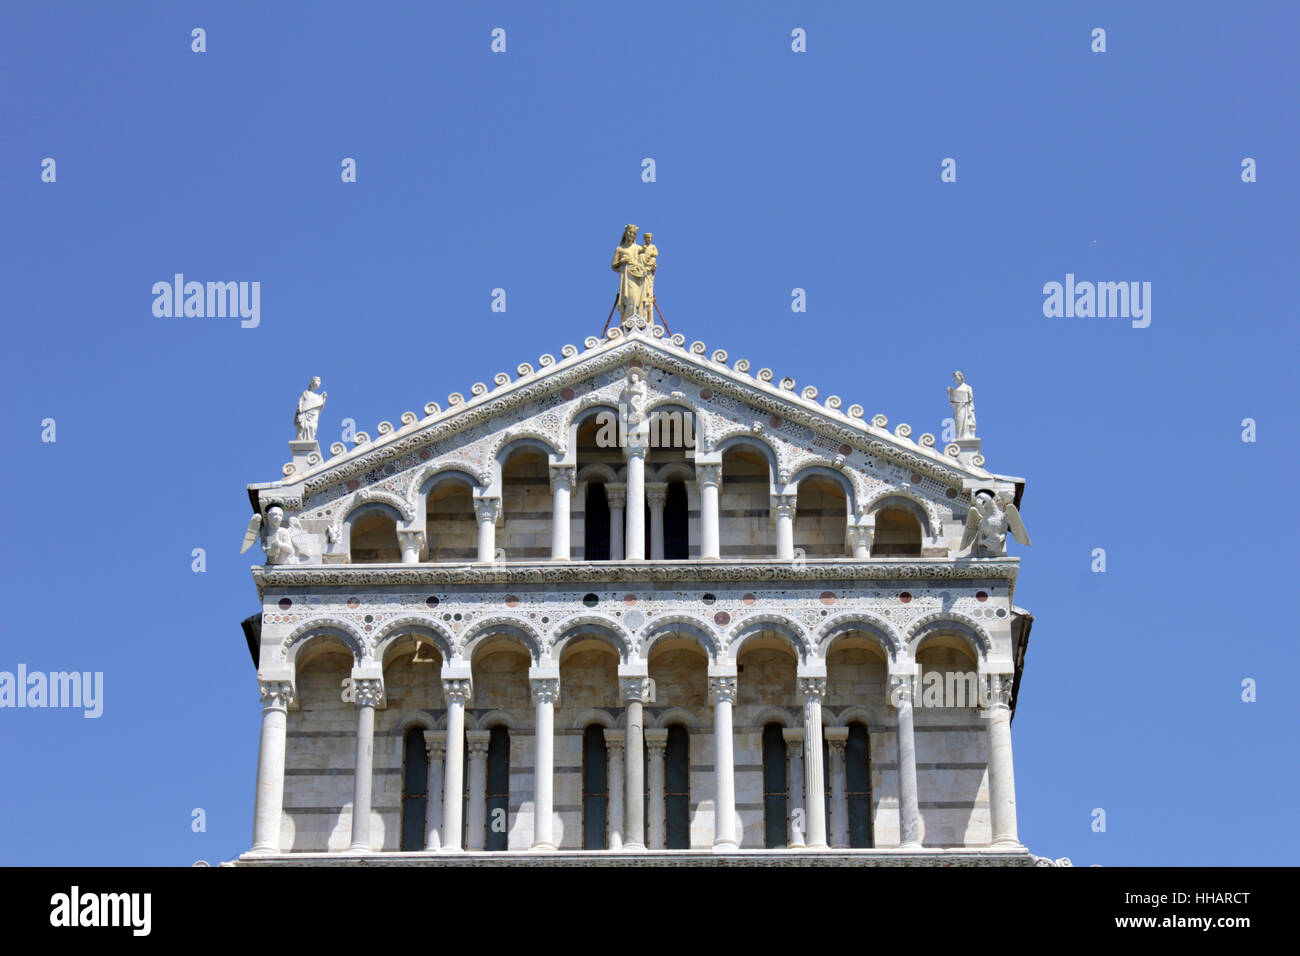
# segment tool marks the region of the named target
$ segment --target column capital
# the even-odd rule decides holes
[[[381,679],[374,677],[352,677],[352,698],[357,707],[377,707],[384,702],[384,685]]]
[[[260,697],[264,710],[275,710],[286,711],[296,702],[296,690],[293,682],[284,680],[259,680],[258,684]]]
[[[653,702],[654,696],[654,688],[653,681],[647,676],[619,676],[620,697],[624,703],[638,702],[644,704]]]
[[[722,463],[701,463],[697,456],[696,467],[695,467],[697,483],[702,486],[720,487],[722,480]]]
[[[487,752],[490,740],[491,734],[490,730],[474,730],[466,732],[466,740],[471,758],[485,756]]]
[[[798,692],[804,701],[815,700],[819,702],[824,699],[827,687],[827,680],[826,676],[802,675],[796,678]]]
[[[715,705],[722,702],[734,704],[737,696],[737,677],[733,675],[710,675],[708,679],[708,690],[710,698]]]
[[[466,676],[445,676],[441,679],[444,699],[448,704],[455,703],[466,705],[470,703],[473,693],[472,680]]]
[[[613,752],[621,752],[625,746],[625,732],[623,729],[603,728],[603,734],[605,743],[608,751]]]
[[[889,692],[889,702],[892,707],[897,708],[903,703],[911,704],[914,698],[916,686],[916,677],[912,674],[903,674],[893,673],[888,676]]]
[[[668,733],[668,729],[646,729],[644,732],[645,745],[652,755],[663,752],[667,745]]]
[[[576,464],[551,464],[549,468],[550,484],[553,491],[557,486],[571,488],[575,480]]]
[[[796,747],[802,750],[805,740],[805,729],[801,727],[785,727],[782,732],[787,746],[787,750],[792,747]]]
[[[494,524],[500,523],[502,515],[500,497],[476,496],[473,500],[477,521],[481,523],[490,521]]]
[[[549,703],[553,705],[558,704],[560,693],[560,682],[558,676],[530,677],[529,681],[532,699],[534,704],[541,703]]]
[[[1014,673],[992,673],[987,675],[988,681],[988,693],[986,706],[990,709],[1010,709],[1013,698],[1014,684]]]
[[[796,494],[775,494],[770,496],[770,512],[773,518],[793,518],[796,512],[797,498]]]
[[[647,482],[645,486],[645,493],[648,504],[652,507],[661,507],[666,503],[667,487],[667,482]]]
[[[611,508],[624,508],[626,501],[626,483],[606,483],[605,488],[608,503]]]
[[[433,759],[440,759],[445,755],[446,745],[446,731],[439,731],[425,730],[423,733],[427,752]]]
[[[396,532],[399,539],[399,543],[403,549],[409,547],[422,548],[425,542],[426,532],[424,529],[403,529],[399,528]]]
[[[849,727],[832,727],[828,726],[823,728],[823,738],[833,747],[842,747],[846,744],[849,731]]]

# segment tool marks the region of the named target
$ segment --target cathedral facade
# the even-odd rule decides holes
[[[254,513],[244,547],[260,543],[266,561],[252,570],[262,610],[244,622],[263,703],[252,847],[239,863],[330,862],[828,862],[1028,865],[1035,859],[1018,840],[1011,723],[1032,617],[1014,602],[1019,559],[1005,554],[1007,532],[1027,543],[1018,511],[1024,480],[985,470],[968,384],[949,389],[955,437],[946,443],[807,388],[675,334],[640,313],[596,337],[449,397],[322,453],[314,435],[324,396],[314,379],[299,404],[297,436],[280,480],[247,486]]]

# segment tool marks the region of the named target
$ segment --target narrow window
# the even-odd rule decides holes
[[[508,729],[500,724],[491,728],[487,758],[486,803],[486,832],[485,849],[489,851],[506,850],[508,841],[509,783],[509,766],[510,746]]]
[[[846,773],[846,789],[850,847],[871,848],[874,844],[871,812],[872,803],[869,732],[865,725],[855,722],[850,725],[845,751]]]
[[[683,560],[689,558],[689,530],[688,501],[685,483],[679,481],[675,481],[668,484],[663,516],[664,528],[664,558],[671,560]]]
[[[600,483],[588,483],[584,507],[584,561],[610,561],[610,517],[609,506],[604,485]]]
[[[416,851],[424,849],[425,845],[428,792],[428,757],[422,727],[412,727],[404,736],[403,784],[400,851]]]
[[[607,821],[608,799],[607,756],[603,727],[597,723],[586,726],[583,737],[583,793],[582,797],[583,813],[583,849],[607,849]]]
[[[665,757],[666,848],[671,849],[690,849],[689,813],[689,735],[686,727],[675,723],[668,728]]]
[[[764,727],[762,739],[763,749],[763,776],[765,843],[766,848],[782,848],[787,846],[787,774],[786,751],[782,725],[770,722]]]

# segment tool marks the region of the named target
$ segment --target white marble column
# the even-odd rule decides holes
[[[719,850],[737,849],[736,827],[732,708],[737,694],[737,677],[733,674],[711,674],[708,679],[709,692],[714,706],[715,781],[716,788],[714,849]]]
[[[398,529],[397,533],[401,554],[402,564],[415,564],[419,562],[419,556],[425,542],[425,532],[419,529],[411,530]]]
[[[466,740],[469,752],[469,783],[467,825],[467,849],[471,851],[481,851],[485,849],[486,829],[486,759],[491,735],[489,731],[475,730],[466,732]]]
[[[571,465],[551,465],[550,470],[551,486],[553,497],[552,520],[552,561],[569,561],[571,556],[571,498],[575,467]]]
[[[554,709],[559,697],[559,668],[531,668],[530,673],[530,686],[535,708],[535,766],[534,835],[532,850],[555,850],[553,831],[554,769]]]
[[[705,560],[717,560],[720,556],[719,495],[722,476],[722,464],[699,464],[697,453],[696,473],[700,500],[700,557]]]
[[[442,850],[457,852],[463,849],[463,828],[465,746],[465,707],[473,695],[468,666],[455,669],[444,668],[442,682],[443,694],[447,709],[447,745],[444,780]]]
[[[642,675],[620,676],[621,695],[626,707],[626,780],[624,826],[624,845],[628,850],[645,849],[645,790],[644,771],[643,706],[650,698],[650,681],[648,676]]]
[[[830,754],[829,782],[831,797],[831,818],[830,822],[831,844],[832,848],[848,848],[849,838],[847,804],[847,781],[845,751],[848,734],[848,727],[833,727],[824,729],[825,738],[829,746]]]
[[[665,753],[668,731],[664,729],[651,729],[645,731],[645,739],[649,760],[649,767],[648,848],[655,850],[666,849],[665,829],[666,821],[665,786]]]
[[[362,678],[354,676],[352,682],[352,693],[357,712],[356,750],[354,770],[354,790],[350,852],[371,852],[371,801],[373,781],[373,740],[375,709],[383,698],[383,681],[376,678]]]
[[[608,834],[607,845],[609,850],[620,850],[623,844],[624,808],[624,759],[625,731],[605,728],[604,734],[609,764],[607,781],[608,785]]]
[[[646,486],[646,494],[650,512],[650,556],[652,560],[664,560],[664,508],[666,503],[667,489],[667,483],[653,483]]]
[[[919,810],[913,717],[914,678],[910,675],[891,675],[891,701],[896,708],[898,725],[897,730],[899,788],[900,844],[903,849],[921,849],[921,831]]]
[[[492,563],[495,559],[495,528],[501,512],[501,503],[499,498],[489,497],[479,497],[474,499],[474,503],[478,525],[478,561],[482,563]]]
[[[805,731],[801,728],[783,728],[783,735],[785,740],[788,768],[789,849],[803,848],[806,844],[807,814],[804,799],[805,778],[803,755]]]
[[[805,791],[808,817],[807,844],[809,849],[824,849],[828,847],[826,826],[821,711],[821,705],[826,689],[826,678],[822,676],[802,676],[797,678],[798,688],[804,704],[805,754]]]
[[[607,499],[610,511],[610,561],[622,561],[624,554],[624,507],[626,499],[626,486],[622,484],[606,484]]]
[[[439,851],[442,845],[441,834],[443,822],[443,804],[444,766],[446,747],[446,732],[425,730],[423,735],[425,740],[428,763],[427,790],[426,843],[425,849],[429,851]]]
[[[259,691],[263,707],[257,772],[252,853],[279,853],[281,849],[281,836],[286,743],[287,710],[295,700],[295,689],[292,681],[259,681]]]
[[[627,457],[626,482],[626,520],[625,559],[631,561],[645,561],[645,483],[646,447],[640,444],[632,445],[630,436],[626,453]]]
[[[988,768],[993,846],[1019,846],[1011,734],[1011,701],[1015,674],[990,675],[993,692],[989,701],[988,736],[989,751]]]
[[[792,494],[771,495],[770,507],[776,523],[776,559],[786,561],[794,560],[794,530],[793,525],[796,506],[796,496]]]

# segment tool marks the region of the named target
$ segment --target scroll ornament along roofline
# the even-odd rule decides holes
[[[900,424],[890,434],[884,414],[863,421],[863,407],[855,404],[844,411],[838,395],[818,403],[816,387],[808,386],[796,393],[794,378],[784,378],[774,385],[772,372],[764,367],[751,377],[749,361],[741,358],[728,368],[726,350],[718,349],[708,356],[705,343],[696,341],[687,348],[681,334],[665,338],[663,327],[655,326],[648,331],[611,329],[605,342],[589,336],[585,353],[567,344],[558,363],[550,354],[541,355],[538,368],[522,362],[517,380],[502,372],[495,376],[496,389],[476,382],[467,401],[461,393],[452,393],[446,410],[433,401],[425,405],[423,419],[409,411],[402,414],[400,429],[381,421],[375,438],[358,431],[356,447],[348,451],[340,442],[331,446],[332,457],[298,471],[292,463],[285,466],[285,477],[279,481],[248,485],[250,492],[295,488],[305,497],[496,417],[516,407],[635,359],[695,380],[750,405],[834,437],[865,453],[877,455],[958,488],[964,479],[995,477],[982,467],[982,458],[968,464],[960,460],[956,443],[936,451],[932,435],[921,435],[919,443],[912,441],[910,425]]]

